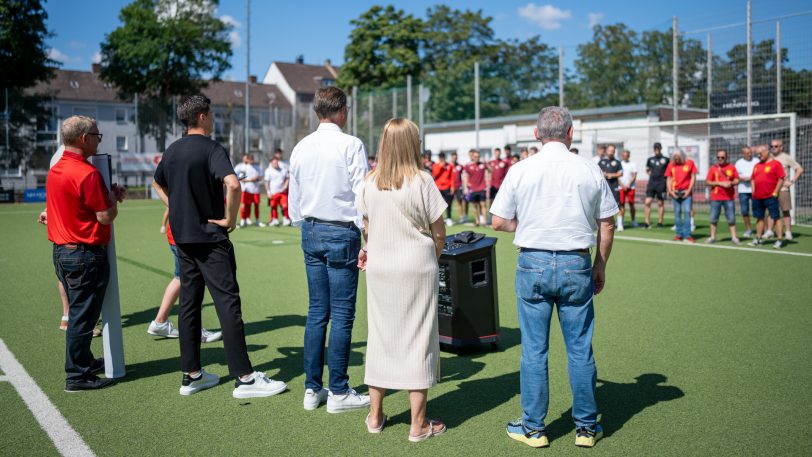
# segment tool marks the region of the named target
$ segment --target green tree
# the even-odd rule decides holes
[[[629,28],[623,23],[611,25],[596,25],[593,29],[593,41],[578,46],[578,56],[575,63],[579,76],[580,85],[587,107],[622,105],[638,103],[639,96],[636,92],[637,73],[634,67],[635,56],[638,44],[637,33]]]
[[[4,68],[0,75],[0,97],[4,98],[0,109],[4,110],[8,106],[8,113],[2,112],[2,121],[0,139],[4,151],[2,160],[6,166],[25,165],[35,152],[34,130],[35,126],[31,119],[38,119],[42,122],[47,121],[48,111],[44,109],[44,98],[31,93],[28,89],[40,82],[50,79],[58,63],[48,58],[48,53],[45,40],[53,35],[46,28],[47,14],[40,0],[1,0],[0,5],[0,68]]]
[[[489,77],[495,79],[492,86],[495,91],[492,95],[503,114],[537,113],[541,106],[558,104],[558,54],[537,35],[524,41],[510,40],[499,42],[495,57],[490,64]]]
[[[208,81],[219,79],[223,72],[230,68],[231,47],[227,35],[230,27],[214,16],[217,0],[185,0],[181,2],[169,0],[136,0],[121,10],[119,17],[122,25],[106,36],[101,46],[101,78],[117,87],[119,98],[128,100],[138,93],[139,100],[147,99],[146,105],[151,108],[145,112],[154,112],[153,116],[139,116],[140,133],[155,136],[158,149],[164,151],[167,133],[171,130],[170,119],[171,101],[173,96],[196,93],[206,86]]]
[[[348,88],[357,85],[361,90],[382,89],[404,85],[407,75],[417,76],[421,70],[421,61],[418,53],[423,34],[423,24],[421,20],[390,5],[385,7],[373,6],[358,18],[350,21],[354,27],[350,35],[350,40],[345,49],[345,61],[337,81],[338,86]]]
[[[673,96],[673,38],[671,29],[664,31],[644,31],[641,35],[637,48],[634,67],[637,71],[636,86],[631,88],[640,96],[640,102],[651,104],[670,103]],[[687,106],[701,108],[707,107],[707,55],[699,40],[678,36],[679,60],[679,77],[678,82],[680,104]]]

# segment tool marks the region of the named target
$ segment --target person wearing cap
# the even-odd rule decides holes
[[[96,376],[104,367],[103,360],[94,358],[90,348],[94,328],[99,318],[110,275],[107,247],[111,238],[111,225],[118,214],[118,202],[123,201],[125,191],[114,183],[109,192],[101,174],[87,159],[96,154],[103,137],[94,119],[76,115],[64,120],[60,131],[64,146],[63,156],[48,172],[46,191],[46,218],[48,238],[53,244],[53,260],[56,273],[65,290],[69,304],[69,316],[66,337],[65,367],[66,377],[65,391],[70,393],[104,388],[114,384],[114,379],[103,379]]]

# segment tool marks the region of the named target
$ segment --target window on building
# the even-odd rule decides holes
[[[326,79],[322,79],[322,87],[334,86],[335,81],[334,79],[330,79],[324,78]]]
[[[79,115],[89,117],[95,119],[97,118],[97,111],[95,107],[74,107],[73,112],[74,115]]]
[[[116,108],[115,112],[116,118],[116,123],[119,124],[126,124],[127,120],[126,116],[127,112],[126,108]]]
[[[127,138],[126,136],[117,136],[116,139],[116,147],[117,151],[127,151],[128,147],[128,143]]]
[[[251,138],[250,143],[250,150],[253,151],[259,151],[261,150],[262,142],[260,137],[254,137],[256,138]]]
[[[252,113],[249,115],[250,127],[250,128],[255,129],[259,129],[260,127],[260,118],[258,114],[256,113]]]
[[[58,127],[58,106],[46,106],[43,113],[39,114],[37,117],[37,130],[40,132],[56,132]]]

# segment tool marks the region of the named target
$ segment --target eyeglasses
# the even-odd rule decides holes
[[[782,146],[780,145],[771,145],[771,148],[776,149],[780,148]]]
[[[86,134],[91,135],[93,135],[98,137],[99,142],[102,142],[103,134],[99,133],[95,133],[89,132]]]
[[[719,160],[726,160],[726,157],[724,156],[717,156],[716,159]]]

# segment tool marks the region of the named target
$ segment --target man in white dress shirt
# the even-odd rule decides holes
[[[305,410],[313,410],[326,400],[329,413],[369,407],[369,396],[359,394],[349,386],[347,372],[357,292],[359,256],[365,257],[365,252],[361,250],[361,229],[363,221],[355,207],[355,198],[362,188],[368,169],[364,144],[357,138],[342,132],[347,119],[348,108],[346,94],[337,87],[322,87],[315,93],[314,110],[319,117],[320,124],[317,130],[300,141],[291,153],[289,184],[289,212],[293,225],[301,228],[301,243],[304,254],[309,294],[309,308],[305,326],[304,346],[305,394],[303,402]],[[328,389],[323,389],[324,348],[328,322],[332,318],[327,353],[329,373]]]
[[[605,270],[613,242],[614,217],[619,211],[612,191],[598,166],[592,161],[569,152],[573,134],[572,117],[564,107],[545,107],[539,114],[534,136],[544,144],[539,153],[511,167],[491,208],[494,230],[515,232],[514,244],[520,248],[515,282],[522,347],[520,373],[522,420],[508,423],[507,432],[510,437],[533,447],[545,447],[549,445],[544,422],[547,413],[549,397],[547,358],[551,316],[556,307],[567,350],[569,379],[573,395],[572,414],[576,427],[576,446],[592,447],[602,435],[595,396],[597,374],[591,345],[594,325],[593,294],[600,293],[605,284]],[[598,245],[594,265],[591,261],[590,248]]]

